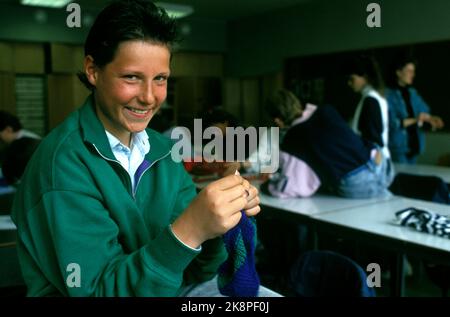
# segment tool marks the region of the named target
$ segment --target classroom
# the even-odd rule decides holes
[[[450,2],[446,0],[245,0],[239,1],[163,0],[2,0],[0,10],[0,297],[221,297],[332,297],[448,297],[450,285],[450,106],[447,95],[450,69]],[[213,302],[182,302],[187,311],[214,311]],[[269,302],[250,301],[246,307],[251,309],[269,310]]]

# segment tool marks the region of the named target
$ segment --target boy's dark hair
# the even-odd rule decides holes
[[[365,77],[370,85],[381,94],[383,95],[384,89],[384,83],[379,66],[376,60],[373,56],[361,55],[348,62],[346,72],[348,76],[355,74],[359,76]]]
[[[8,112],[0,110],[0,131],[2,131],[9,126],[14,130],[12,131],[18,131],[22,129],[22,126],[19,119],[14,115]]]
[[[292,122],[302,114],[303,107],[299,99],[290,91],[282,89],[275,93],[272,97],[267,100],[265,107],[267,112],[272,119],[278,118],[282,120],[285,124],[289,126]]]
[[[118,47],[120,43],[131,40],[141,40],[150,41],[158,44],[167,45],[170,49],[172,44],[178,40],[178,32],[175,20],[169,17],[164,9],[158,7],[150,1],[142,0],[120,0],[112,3],[101,11],[90,30],[86,40],[84,50],[86,56],[91,55],[97,67],[102,68],[113,60]],[[79,72],[78,76],[81,81],[88,89],[92,90],[96,87],[90,84],[84,72]]]
[[[2,165],[2,169],[3,175],[5,179],[8,184],[13,185],[17,183],[21,179],[27,165],[32,155],[35,151],[40,143],[39,139],[24,137],[14,141],[7,147],[4,159]]]

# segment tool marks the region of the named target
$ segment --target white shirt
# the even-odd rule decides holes
[[[130,144],[130,148],[126,146],[117,138],[109,132],[105,130],[112,151],[117,160],[119,161],[122,166],[128,173],[130,177],[133,193],[136,185],[135,174],[138,168],[144,160],[145,156],[150,150],[150,144],[148,140],[148,133],[144,130],[138,133],[132,134],[132,138]]]
[[[388,148],[388,127],[389,129],[388,122],[389,118],[388,113],[388,105],[386,99],[377,92],[374,88],[368,85],[362,90],[362,96],[356,109],[352,124],[352,128],[357,134],[362,135],[358,128],[360,115],[361,113],[365,97],[371,97],[376,99],[380,107],[381,116],[382,122],[382,135],[381,135],[383,142],[383,146],[382,150],[384,157],[390,158],[390,152]]]
[[[35,133],[28,130],[22,129],[20,130],[19,130],[16,136],[16,139],[24,138],[24,137],[36,139],[41,139],[41,137]]]

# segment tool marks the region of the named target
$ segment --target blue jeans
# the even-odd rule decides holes
[[[392,161],[388,158],[383,157],[379,165],[376,164],[373,159],[369,160],[366,164],[348,173],[339,183],[337,187],[337,191],[338,195],[348,198],[363,198],[384,197],[392,195],[388,189],[388,188],[392,182],[395,175]]]
[[[220,293],[218,288],[217,281],[217,276],[211,280],[199,284],[193,285],[188,286],[183,289],[179,295],[181,297],[226,297]],[[281,297],[283,296],[273,291],[262,286],[260,286],[258,297]]]

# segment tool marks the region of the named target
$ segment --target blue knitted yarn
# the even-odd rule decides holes
[[[218,284],[219,290],[222,295],[233,297],[256,297],[258,293],[260,282],[255,266],[256,223],[254,219],[247,217],[243,211],[240,223],[223,235],[223,239],[228,255],[228,259],[219,267]]]

